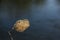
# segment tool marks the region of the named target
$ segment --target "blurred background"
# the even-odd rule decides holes
[[[14,30],[11,32],[14,39],[15,40],[60,40],[60,0],[0,0],[0,40],[10,40],[8,33],[7,33],[12,27],[15,22],[16,21],[20,19],[26,18],[27,19],[30,21],[30,28],[29,28],[25,31],[21,33],[17,32]]]

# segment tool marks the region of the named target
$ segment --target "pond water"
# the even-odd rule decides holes
[[[3,31],[8,31],[12,26],[15,23],[15,21],[20,19],[26,18],[29,19],[31,25],[30,25],[30,28],[28,29],[24,32],[23,33],[16,33],[16,34],[12,33],[12,34],[17,35],[12,37],[14,37],[14,40],[60,40],[60,3],[59,3],[60,1],[59,0],[29,0],[29,1],[21,1],[20,2],[18,1],[16,2],[16,0],[15,1],[11,1],[11,2],[9,1],[9,2],[5,2],[4,1],[1,3],[1,7],[0,8],[1,8],[1,11],[0,11],[0,28],[1,28],[1,30],[3,30]],[[17,4],[19,4],[17,5]],[[3,2],[4,2],[4,3]],[[26,3],[25,3],[26,2]],[[7,40],[7,39],[6,40]]]

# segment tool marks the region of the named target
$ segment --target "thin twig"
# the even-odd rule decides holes
[[[8,31],[8,35],[9,34],[11,40],[14,40],[10,32],[12,31]]]

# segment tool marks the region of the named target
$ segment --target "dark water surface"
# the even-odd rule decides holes
[[[3,0],[2,2],[0,1],[1,2],[0,7],[0,30],[1,28],[0,34],[1,32],[0,39],[3,40],[9,40],[8,37],[8,33],[6,33],[10,28],[11,30],[12,25],[14,24],[16,20],[20,19],[25,18],[29,19],[30,23],[31,24],[29,29],[28,29],[24,32],[23,33],[19,33],[14,31],[15,32],[11,32],[14,39],[15,40],[60,40],[60,1],[58,0],[31,0],[27,1],[29,0],[23,1],[19,0],[21,1],[18,0],[16,1],[17,0],[13,1],[8,0],[10,1],[5,1]]]

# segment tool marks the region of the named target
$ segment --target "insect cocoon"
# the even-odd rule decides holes
[[[19,32],[22,32],[26,30],[30,25],[29,20],[28,19],[25,19],[21,20],[16,21],[16,23],[14,25],[13,29],[14,29]]]

